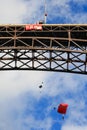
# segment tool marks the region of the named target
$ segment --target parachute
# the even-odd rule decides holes
[[[59,104],[59,105],[57,109],[57,112],[61,114],[63,114],[62,118],[64,119],[64,116],[65,115],[67,110],[68,104],[64,103],[63,103]]]

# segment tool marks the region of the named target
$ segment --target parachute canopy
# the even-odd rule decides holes
[[[69,104],[61,103],[63,104],[59,104],[57,111],[58,112],[62,114],[66,114],[67,109],[68,105]]]

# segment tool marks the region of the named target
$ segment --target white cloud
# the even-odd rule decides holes
[[[43,19],[44,17],[44,13],[43,15],[44,9],[44,5],[43,7],[44,0],[40,0],[40,2],[37,2],[37,0],[28,0],[30,1],[26,0],[4,0],[2,1],[0,0],[0,24],[14,24],[29,23],[36,23],[38,21]]]
[[[0,75],[1,82],[0,83],[1,84],[0,87],[0,97],[7,98],[16,96],[24,92],[29,91],[30,91],[37,95],[39,91],[39,84],[40,86],[45,79],[46,79],[47,75],[50,75],[45,73],[46,72],[38,72],[32,71],[34,72],[26,71],[28,72],[23,71],[19,72],[15,71],[10,72],[12,71],[8,72],[10,71],[6,72],[1,72]]]
[[[68,93],[77,94],[77,92],[81,92],[83,89],[86,83],[86,76],[70,74],[58,73],[60,74],[56,73],[52,73],[54,74],[50,75],[50,79],[46,81],[46,87],[44,87],[45,94],[49,95],[50,96],[54,96],[63,94],[64,95]]]
[[[40,113],[42,112],[37,110],[39,110],[39,106],[38,108],[34,107],[36,106],[36,101],[33,97],[31,93],[27,93],[30,95],[25,95],[21,97],[19,96],[15,98],[13,98],[9,100],[3,101],[2,103],[0,102],[0,129],[5,130],[21,130],[19,129],[24,130],[24,129],[28,130],[32,130],[30,129],[32,128],[36,130],[39,129],[50,130],[52,124],[52,120],[51,117],[47,117],[42,119],[41,118],[37,118],[41,115]],[[38,116],[35,116],[36,115]]]
[[[22,23],[22,19],[24,15],[26,12],[26,5],[24,1],[22,0],[4,0],[2,1],[0,0],[0,24],[15,24]]]
[[[61,0],[58,1],[54,0],[55,1],[51,0],[50,3],[48,1],[47,6],[48,17],[47,17],[49,21],[54,22],[53,20],[52,19],[56,20],[55,22],[58,23],[80,23],[78,24],[82,23],[86,23],[87,19],[87,13],[86,9],[84,10],[83,6],[87,4],[85,0],[78,0],[80,1],[76,0],[72,0],[74,1],[68,0],[63,0],[61,3]],[[74,5],[71,4],[74,3]],[[74,6],[74,8],[71,7]]]
[[[42,120],[36,120],[36,119],[32,113],[26,117],[24,118],[25,114],[24,116],[27,106],[27,102],[23,95],[24,94],[28,93],[30,96],[27,97],[29,102],[29,111],[33,110],[34,112],[37,108],[34,108],[34,104],[42,98],[44,97],[48,99],[52,99],[49,101],[52,103],[50,109],[50,106],[46,107],[46,112],[50,110],[51,112],[52,107],[62,101],[69,103],[69,107],[66,121],[65,122],[62,127],[62,130],[82,130],[86,130],[87,126],[85,126],[86,120],[85,112],[86,106],[86,93],[87,92],[83,93],[86,89],[85,88],[86,80],[86,76],[81,76],[70,74],[58,73],[38,72],[32,71],[34,72],[26,71],[28,72],[22,71],[21,72],[15,71],[6,72],[0,72],[0,129],[3,130],[24,130],[23,125],[24,124],[28,126],[29,127],[25,129],[27,130],[31,129],[34,125],[35,130],[36,130],[36,126],[38,129],[40,124],[40,128],[44,128],[46,130],[50,130],[53,122],[50,116],[50,112],[48,112],[47,115],[46,119]],[[0,1],[0,24],[9,24],[30,23],[34,23],[38,21],[43,19],[44,15],[44,4],[43,6],[44,0],[40,0],[38,3],[37,0],[6,0]],[[86,12],[77,13],[73,13],[73,10],[71,9],[71,5],[69,4],[70,0],[58,0],[60,1],[54,0],[52,0],[47,2],[47,10],[48,14],[47,19],[50,20],[50,18],[54,24],[53,18],[59,19],[60,17],[64,19],[66,23],[86,23],[87,19],[86,16]],[[78,4],[86,4],[86,0],[74,0],[73,2],[77,3]],[[41,94],[38,87],[44,80],[44,84],[42,89],[41,90]],[[81,126],[76,125],[81,123]],[[75,124],[76,126],[72,125],[72,127],[71,124]],[[58,23],[58,21],[55,22]]]
[[[0,19],[1,17],[0,22],[0,24],[12,24],[29,23],[35,23],[41,20],[44,20],[44,0],[40,0],[40,2],[37,2],[37,0],[28,0],[30,1],[24,0],[8,0],[6,1],[4,0],[0,2],[1,3],[0,6]],[[62,0],[62,3],[61,0],[55,1],[57,0],[52,0],[49,2],[50,1],[46,1],[46,9],[48,14],[47,19],[53,21],[53,23],[55,22],[51,19],[58,19],[62,18],[67,23],[86,23],[87,19],[86,20],[86,15],[87,13],[84,13],[82,9],[82,13],[81,10],[79,14],[79,10],[78,12],[78,13],[74,12],[74,15],[73,12],[74,10],[71,9],[72,6],[70,2],[72,1],[68,0]],[[78,3],[78,0],[72,2],[79,6],[80,8],[78,9],[76,10],[78,10],[81,8],[83,7],[82,6],[86,4],[86,1],[84,0],[80,0]],[[56,21],[56,23],[59,23],[59,21]]]
[[[87,130],[87,126],[75,126],[71,125],[69,126],[65,126],[61,129],[64,130]]]

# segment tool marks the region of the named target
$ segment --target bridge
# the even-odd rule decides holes
[[[35,30],[37,29],[31,30],[26,30],[26,26],[25,24],[15,25],[10,24],[8,25],[0,25],[0,69],[1,71],[12,70],[32,70],[47,71],[66,72],[70,73],[87,74],[87,24],[42,24],[42,30]]]

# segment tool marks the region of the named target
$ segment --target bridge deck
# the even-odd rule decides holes
[[[51,46],[60,48],[59,42],[60,43],[62,47],[63,46],[67,48],[69,46],[75,46],[75,41],[79,46],[83,46],[86,47],[87,39],[87,25],[85,24],[81,25],[79,24],[75,25],[77,24],[53,24],[55,25],[51,24],[43,24],[42,26],[42,30],[40,31],[38,30],[26,31],[25,27],[27,26],[23,24],[24,25],[0,25],[0,47],[5,46],[14,46],[13,42],[15,39],[15,46],[32,46],[33,42],[33,41],[37,39],[41,42],[38,43],[39,42],[34,42],[34,44],[33,46],[41,46],[41,44],[39,43],[43,43],[47,46]],[[18,42],[18,40],[20,40],[23,42]],[[9,41],[10,39],[10,43],[9,45]],[[6,44],[3,44],[4,43]]]

